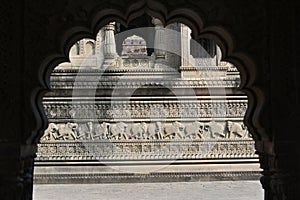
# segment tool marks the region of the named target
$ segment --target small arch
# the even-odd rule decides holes
[[[96,51],[95,50],[95,43],[91,41],[87,41],[85,44],[85,54],[88,55],[95,55]]]

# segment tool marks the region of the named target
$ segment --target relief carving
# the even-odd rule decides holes
[[[128,125],[122,122],[119,122],[115,124],[111,124],[109,127],[109,134],[110,132],[109,138],[118,140],[122,140],[123,139],[128,140],[129,138],[129,133],[128,135],[126,128],[127,130]]]
[[[176,121],[171,124],[167,125],[164,126],[164,130],[163,139],[180,139],[184,138],[183,129],[184,131],[184,125],[181,123]]]
[[[231,102],[229,101],[205,103],[192,102],[186,102],[180,103],[176,102],[172,102],[165,104],[157,104],[159,105],[152,104],[140,103],[140,102],[128,104],[123,104],[122,106],[116,105],[105,104],[104,102],[96,102],[96,104],[92,106],[87,104],[88,105],[73,105],[66,103],[61,108],[61,105],[57,105],[44,102],[44,108],[47,115],[49,119],[86,119],[91,118],[91,116],[95,117],[98,119],[117,118],[119,119],[131,117],[132,118],[151,118],[158,117],[185,118],[220,117],[225,117],[242,118],[245,113],[247,108],[247,104],[244,99],[239,101]]]
[[[251,139],[251,136],[243,123],[230,121],[224,122],[218,122],[214,121],[208,122],[202,122],[198,121],[190,122],[180,122],[176,121],[171,123],[154,122],[148,123],[144,122],[134,123],[127,123],[123,122],[111,123],[104,122],[100,123],[90,122],[80,124],[74,123],[58,124],[50,123],[43,136],[40,142],[51,141],[68,141],[81,140],[85,141],[104,140],[115,140],[119,141],[134,140],[181,140],[179,139],[190,140],[223,139],[230,139],[234,140],[239,139]]]
[[[75,140],[77,138],[77,134],[76,134],[78,126],[79,125],[75,123],[71,123],[69,122],[65,124],[59,124],[58,127],[58,139],[69,140]]]
[[[93,135],[93,139],[96,139],[97,138],[101,140],[102,139],[107,139],[109,136],[109,129],[108,131],[110,124],[106,122],[102,122],[101,124],[96,124],[95,127],[95,135]]]
[[[204,138],[203,133],[204,135],[204,130],[205,124],[201,122],[197,121],[191,123],[187,125],[186,124],[185,131],[185,136],[186,138],[195,139],[202,139]]]
[[[147,137],[147,124],[144,122],[140,123],[136,123],[131,125],[132,126],[128,128],[129,134],[131,139],[143,139]]]
[[[207,129],[209,133],[211,138],[225,138],[224,127],[223,125],[214,121],[206,123],[206,129]]]
[[[54,141],[58,139],[58,126],[56,124],[52,123],[51,122],[48,126],[48,127],[45,131],[43,136],[41,137],[41,141]]]
[[[154,140],[158,140],[163,139],[163,134],[162,136],[163,130],[162,123],[160,122],[154,122],[156,123],[151,123],[148,125],[147,132],[147,139]]]
[[[93,123],[91,122],[89,122],[85,124],[81,124],[79,127],[79,131],[78,138],[80,139],[89,140],[93,140],[93,134],[94,130]]]
[[[143,159],[147,158],[151,159],[166,158],[179,159],[202,158],[221,158],[252,157],[254,158],[258,156],[255,154],[254,141],[250,140],[228,140],[215,142],[213,141],[190,141],[178,140],[166,142],[162,141],[157,141],[154,143],[150,141],[136,141],[129,143],[122,141],[116,141],[113,143],[106,141],[101,143],[97,142],[80,143],[76,142],[60,143],[59,142],[43,143],[39,144],[39,150],[37,153],[37,160],[57,159],[64,160],[91,159],[107,159],[111,160],[118,159]]]
[[[246,126],[242,123],[233,122],[231,121],[227,121],[228,134],[230,135],[227,137],[232,139],[235,138],[242,138],[246,137],[247,131]]]

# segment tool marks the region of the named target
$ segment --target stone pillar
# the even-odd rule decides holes
[[[181,24],[179,23],[173,23],[166,26],[167,33],[165,34],[166,48],[167,49],[166,54],[166,61],[170,67],[175,68],[173,69],[179,70],[179,68],[181,64],[181,46],[180,42],[179,42],[181,38],[180,34]]]
[[[161,59],[165,59],[165,48],[166,50],[165,43],[165,33],[164,28],[162,23],[159,19],[155,18],[152,18],[152,23],[153,23],[155,27],[155,31],[154,48],[154,52],[155,58],[160,60]]]
[[[190,37],[191,31],[191,29],[187,26],[183,24],[181,26],[181,65],[184,66],[189,66],[191,61],[190,60],[190,43],[191,35]]]
[[[117,57],[116,47],[115,40],[114,32],[115,30],[115,22],[110,22],[109,24],[104,27],[104,45],[103,50],[104,58],[107,59],[113,59]]]

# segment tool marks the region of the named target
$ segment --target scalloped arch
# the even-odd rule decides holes
[[[38,129],[38,134],[33,136],[34,140],[31,142],[37,142],[43,131],[47,125],[47,119],[43,111],[41,104],[42,97],[50,89],[49,82],[51,72],[59,63],[69,61],[68,54],[71,47],[75,42],[86,37],[95,39],[99,29],[109,22],[114,20],[119,22],[126,26],[131,21],[140,16],[147,14],[159,18],[165,25],[176,22],[184,23],[192,29],[192,35],[194,39],[206,38],[214,40],[220,46],[222,53],[222,59],[230,62],[236,66],[240,72],[242,82],[240,88],[248,96],[249,102],[247,111],[244,120],[245,123],[253,134],[255,140],[259,140],[266,135],[264,130],[257,116],[258,116],[264,104],[264,100],[261,90],[254,86],[257,74],[255,69],[257,68],[250,56],[245,54],[239,50],[235,50],[236,46],[233,35],[224,27],[218,24],[206,25],[205,21],[207,17],[200,11],[196,11],[188,7],[169,10],[162,3],[153,0],[133,2],[129,5],[125,11],[121,8],[103,8],[96,7],[89,13],[87,21],[76,25],[65,27],[58,39],[59,49],[57,53],[46,58],[41,66],[40,74],[42,75],[41,83],[41,87],[36,89],[33,100],[41,119],[37,119],[39,125]]]

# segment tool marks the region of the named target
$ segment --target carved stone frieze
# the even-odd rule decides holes
[[[138,78],[134,79],[131,78],[119,80],[114,80],[100,77],[99,80],[91,79],[86,77],[68,77],[64,81],[60,80],[55,80],[55,79],[51,81],[51,88],[56,89],[61,89],[92,88],[138,88],[148,87],[150,86],[158,88],[164,86],[164,87],[181,88],[211,88],[209,87],[218,88],[238,88],[240,81],[239,75],[235,77],[217,78],[209,78],[200,80],[188,79],[184,80],[178,79],[167,79],[163,78],[146,80]],[[76,84],[74,80],[76,78]],[[87,82],[86,80],[91,80]]]
[[[119,141],[102,141],[94,142],[96,141],[76,142],[50,142],[38,144],[37,161],[48,160],[124,160],[131,159],[129,160],[144,159],[188,159],[227,158],[256,158],[254,144],[254,142],[250,140],[241,140],[235,141],[231,140],[215,141],[167,141],[133,141],[129,142]]]
[[[148,123],[144,122],[134,123],[126,123],[122,122],[112,123],[105,122],[97,123],[93,122],[81,123],[57,123],[59,124],[50,123],[41,140],[42,143],[52,141],[97,141],[105,140],[118,141],[130,141],[139,140],[143,141],[178,140],[185,140],[189,141],[194,140],[213,140],[217,141],[222,140],[247,140],[245,139],[252,140],[251,136],[245,126],[241,121],[237,122],[230,121],[222,122],[214,122],[216,121],[204,122],[197,121],[191,122],[181,122],[176,121],[172,122],[152,122]]]
[[[130,119],[157,118],[211,118],[238,118],[242,119],[247,109],[247,99],[240,99],[238,100],[212,100],[190,101],[158,101],[154,102],[150,101],[140,101],[128,102],[116,101],[112,102],[98,101],[94,103],[88,103],[79,102],[81,103],[62,101],[59,102],[55,101],[44,101],[44,109],[49,120],[53,120],[64,119],[68,120],[73,119],[89,119],[93,117],[100,120],[109,119],[125,119],[132,118]]]

